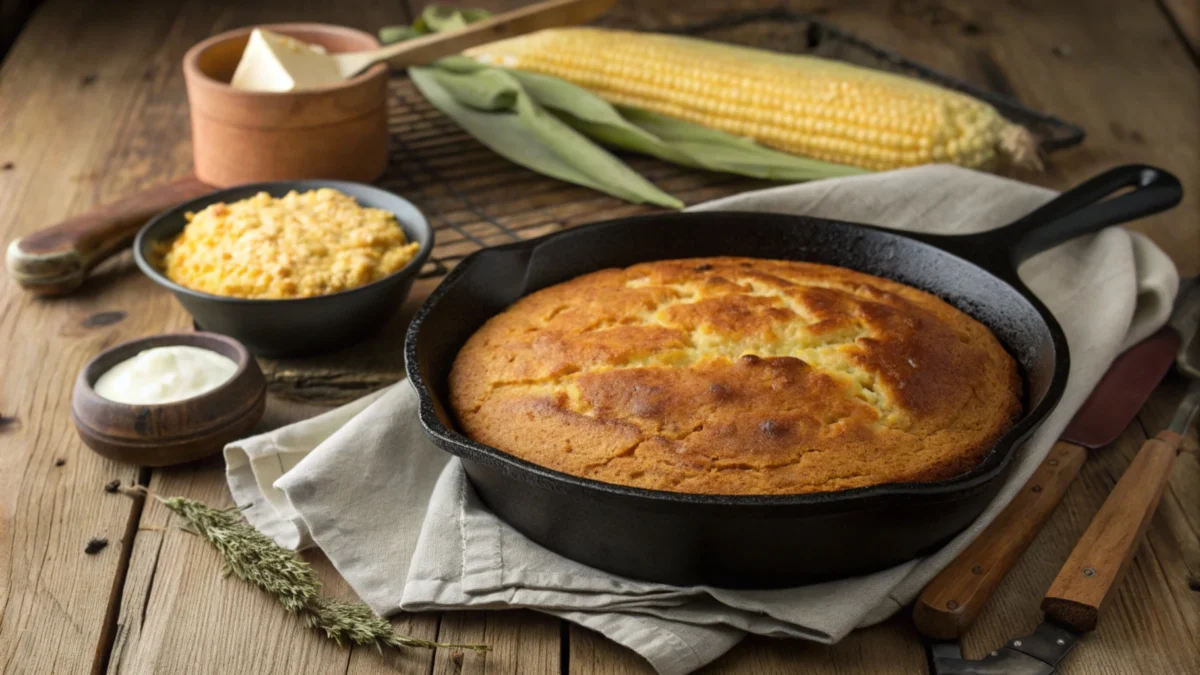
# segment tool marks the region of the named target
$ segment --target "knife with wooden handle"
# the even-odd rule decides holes
[[[1194,284],[1183,292],[1172,317],[1172,327],[1180,332],[1183,340],[1176,361],[1177,370],[1190,379],[1189,387],[1167,429],[1145,442],[1085,532],[1042,601],[1042,608],[1047,618],[1082,632],[1094,631],[1100,613],[1112,598],[1158,505],[1176,458],[1184,442],[1184,437],[1200,409],[1200,337],[1196,334],[1200,323],[1200,288]]]
[[[79,287],[96,265],[129,245],[141,227],[154,216],[185,201],[210,193],[214,188],[191,176],[156,186],[129,197],[103,206],[13,241],[7,249],[6,264],[9,275],[25,289],[40,295],[54,295],[68,293]]]
[[[1170,429],[1145,442],[1082,536],[1040,604],[1046,619],[1033,633],[1011,640],[979,661],[963,659],[956,642],[939,643],[930,658],[933,675],[995,675],[999,673],[1029,675],[1053,675],[1062,659],[1086,633],[1095,630],[1100,614],[1115,596],[1159,503],[1183,440],[1182,432]],[[1176,428],[1186,430],[1200,405],[1200,380],[1196,380],[1180,408],[1184,422]]]
[[[1042,463],[1013,500],[979,536],[976,540],[928,584],[914,605],[913,618],[918,630],[927,637],[944,640],[958,639],[973,622],[1001,582],[1023,554],[1061,500],[1086,459],[1086,450],[1102,447],[1115,439],[1134,417],[1170,367],[1179,345],[1178,335],[1169,328],[1165,328],[1118,357]]]
[[[1096,514],[1065,563],[1040,604],[1046,620],[1032,633],[1011,640],[979,661],[963,659],[957,641],[937,642],[930,645],[930,664],[933,675],[1053,675],[1064,657],[1085,634],[1096,629],[1101,612],[1113,600],[1158,506],[1185,437],[1200,409],[1200,338],[1196,337],[1200,320],[1200,286],[1192,284],[1181,293],[1173,311],[1170,330],[1181,338],[1176,360],[1177,369],[1192,381],[1167,430],[1146,441]]]
[[[1113,597],[1133,558],[1139,542],[1156,510],[1183,442],[1182,433],[1167,430],[1146,441],[1094,518],[1042,600],[1041,607],[1047,618],[1072,628],[1081,633],[1095,630],[1100,613]]]

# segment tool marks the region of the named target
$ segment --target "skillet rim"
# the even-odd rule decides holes
[[[1065,388],[1070,365],[1069,347],[1060,325],[1049,310],[1020,279],[1008,250],[1002,265],[990,265],[969,256],[972,238],[983,240],[1003,227],[965,235],[908,232],[849,221],[798,215],[748,211],[722,210],[645,214],[590,223],[530,239],[481,249],[465,257],[435,288],[414,314],[405,336],[404,359],[408,379],[418,394],[420,425],[442,450],[466,460],[481,462],[539,487],[581,493],[593,498],[608,500],[634,500],[659,506],[770,508],[781,507],[823,507],[843,512],[879,507],[876,502],[900,499],[939,497],[949,498],[980,489],[1008,470],[1019,447],[1057,407]],[[940,481],[887,483],[832,492],[760,495],[703,494],[648,489],[603,482],[553,470],[476,441],[442,423],[435,410],[435,396],[419,370],[416,344],[425,319],[474,264],[490,254],[536,249],[550,240],[587,229],[627,226],[648,221],[734,217],[805,222],[864,230],[912,241],[958,259],[1017,292],[1036,311],[1050,333],[1054,364],[1045,396],[994,443],[984,456],[970,471]],[[966,314],[975,316],[936,293],[928,291]],[[1014,352],[1010,345],[1000,340],[1006,351]],[[1023,372],[1023,384],[1029,380]]]

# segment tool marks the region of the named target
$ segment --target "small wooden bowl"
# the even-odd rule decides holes
[[[125,342],[99,354],[84,366],[75,383],[72,404],[72,419],[82,440],[97,453],[114,460],[144,466],[159,467],[189,462],[216,454],[226,443],[247,436],[263,415],[266,399],[266,382],[258,364],[238,341],[222,335],[201,332],[162,335]],[[112,367],[146,349],[173,345],[187,345],[211,350],[233,359],[239,367],[232,379],[212,391],[189,399],[159,405],[139,405],[114,402],[99,396],[92,387],[99,377]]]
[[[245,183],[295,179],[333,179],[371,183],[383,173],[388,159],[387,86],[389,67],[378,63],[357,76],[332,86],[294,92],[259,92],[234,89],[229,83],[254,27],[246,27],[216,35],[192,47],[184,57],[183,66],[191,119],[195,174],[202,182],[221,188]],[[368,33],[341,26],[306,23],[286,23],[260,26],[323,47],[331,53],[377,49],[380,43]]]

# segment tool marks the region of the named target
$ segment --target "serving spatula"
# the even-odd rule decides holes
[[[979,661],[963,659],[957,642],[938,642],[931,648],[931,667],[934,675],[1053,675],[1059,663],[1083,635],[1095,629],[1102,609],[1113,599],[1162,496],[1177,454],[1200,407],[1200,339],[1196,335],[1200,320],[1200,285],[1193,284],[1181,294],[1170,324],[1180,336],[1182,345],[1176,360],[1177,370],[1192,381],[1167,430],[1146,441],[1109,495],[1061,569],[1040,605],[1046,619],[1032,634],[1012,640]]]

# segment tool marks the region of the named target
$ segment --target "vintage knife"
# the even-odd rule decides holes
[[[1192,381],[1167,430],[1146,441],[1090,524],[1040,604],[1046,619],[1032,634],[1007,642],[1002,648],[977,661],[963,659],[957,643],[939,643],[931,646],[931,669],[935,675],[1053,675],[1058,664],[1084,634],[1095,629],[1101,611],[1114,596],[1156,509],[1185,436],[1200,409],[1200,339],[1196,335],[1200,320],[1200,287],[1194,284],[1182,293],[1171,320],[1172,329],[1179,332],[1181,343],[1176,362],[1178,370]]]
[[[1084,461],[1087,449],[1095,449],[1111,443],[1130,423],[1171,366],[1179,346],[1179,335],[1169,327],[1165,328],[1126,351],[1116,359],[1045,459],[1020,492],[983,533],[927,585],[914,605],[913,618],[918,630],[927,637],[940,640],[954,640],[962,635],[978,615],[1000,583],[1030,544],[1062,498]]]

